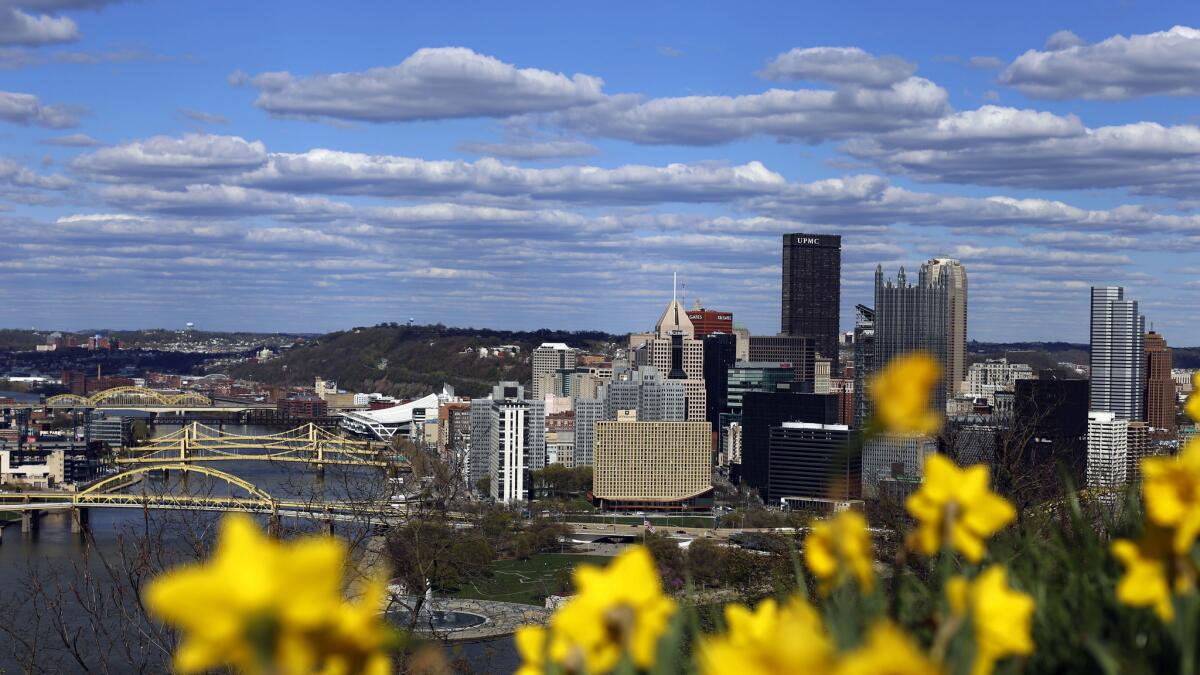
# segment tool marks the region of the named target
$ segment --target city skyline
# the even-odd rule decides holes
[[[0,229],[0,326],[51,329],[170,327],[192,322],[207,329],[319,332],[392,321],[513,328],[641,330],[667,299],[672,271],[680,271],[686,308],[696,297],[762,336],[778,332],[780,311],[779,236],[792,231],[842,236],[841,332],[853,329],[855,304],[871,305],[875,265],[891,270],[940,257],[958,258],[971,274],[969,339],[1087,341],[1089,287],[1123,286],[1173,346],[1199,345],[1196,250],[1200,248],[1200,215],[1191,196],[1200,136],[1188,105],[1200,86],[1200,9],[1180,2],[1143,8],[1117,3],[975,7],[948,19],[943,7],[872,5],[866,22],[855,7],[653,7],[618,5],[566,13],[547,6],[473,8],[469,15],[439,7],[348,7],[337,15],[310,3],[237,6],[241,21],[223,21],[223,3],[13,1],[0,15]],[[964,30],[917,31],[935,20]]]

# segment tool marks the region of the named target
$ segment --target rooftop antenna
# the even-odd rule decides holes
[[[677,272],[673,272],[673,289],[672,300],[673,304],[676,300],[677,294],[677,284],[678,286],[677,277]]]

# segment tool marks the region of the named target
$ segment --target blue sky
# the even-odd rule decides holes
[[[1173,345],[1200,345],[1200,216],[1196,189],[1200,176],[1200,7],[1193,3],[610,3],[588,6],[553,3],[257,3],[64,0],[0,0],[0,325],[51,328],[180,326],[188,320],[210,329],[320,331],[405,319],[458,325],[644,330],[666,303],[672,270],[681,272],[687,301],[729,311],[758,334],[778,330],[780,234],[799,231],[843,234],[843,331],[852,328],[854,303],[870,303],[875,264],[890,274],[938,255],[962,259],[970,277],[970,337],[985,340],[1086,340],[1088,285],[1123,284]]]

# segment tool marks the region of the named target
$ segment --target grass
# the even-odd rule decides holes
[[[606,564],[611,558],[605,556],[562,554],[537,554],[526,560],[502,560],[494,563],[490,578],[476,580],[460,588],[453,596],[459,598],[492,600],[542,606],[546,596],[564,590],[563,581],[569,578],[569,571],[577,565],[586,563],[600,565]]]

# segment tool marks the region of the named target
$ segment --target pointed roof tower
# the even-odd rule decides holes
[[[677,272],[673,277],[673,285],[672,300],[658,320],[655,327],[656,337],[666,337],[675,332],[682,332],[685,336],[690,338],[694,337],[694,328],[684,308],[677,298]]]

